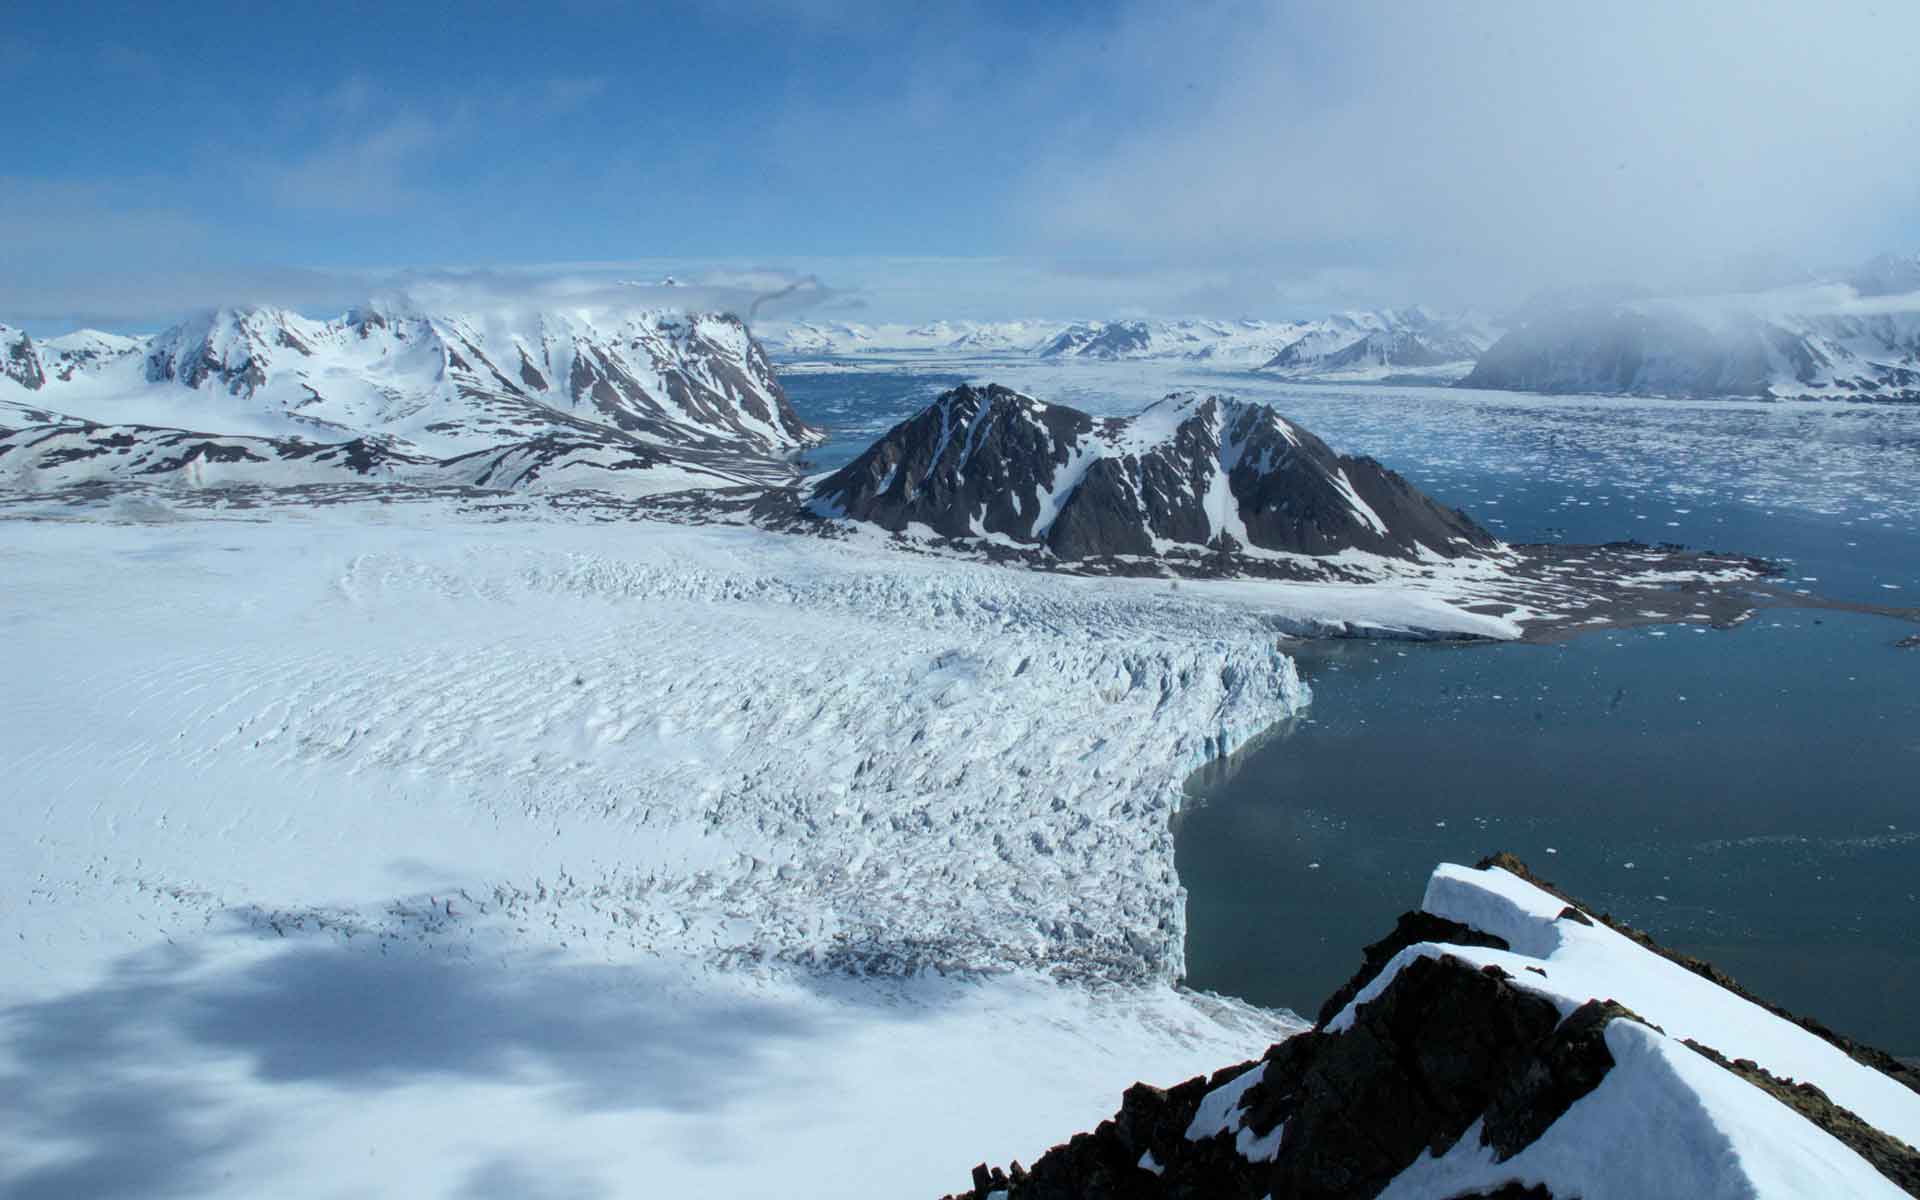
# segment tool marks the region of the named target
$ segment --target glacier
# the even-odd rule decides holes
[[[1243,599],[1115,581],[1058,578],[733,527],[508,518],[433,501],[259,510],[186,510],[155,498],[89,512],[47,511],[0,522],[12,685],[0,694],[0,870],[23,886],[0,916],[10,967],[0,975],[0,1179],[11,1193],[305,1195],[356,1187],[452,1197],[495,1177],[704,1194],[834,1194],[841,1181],[800,1182],[809,1163],[881,1136],[867,1169],[880,1189],[932,1193],[956,1123],[1025,1144],[1096,1111],[1121,1078],[1248,1052],[1299,1027],[1292,1017],[1180,989],[1185,914],[1169,825],[1185,776],[1310,702],[1276,632]],[[997,1073],[1021,1093],[985,1114],[969,1097]],[[685,1151],[724,1128],[737,1157]]]

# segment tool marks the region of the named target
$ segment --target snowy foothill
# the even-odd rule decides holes
[[[1053,577],[737,528],[488,519],[430,503],[232,511],[175,509],[158,499],[75,517],[62,505],[0,526],[11,678],[0,715],[0,870],[17,882],[0,914],[10,964],[0,976],[0,1179],[17,1195],[296,1195],[363,1188],[413,1194],[840,1194],[846,1182],[819,1167],[856,1153],[876,1193],[937,1194],[980,1140],[1039,1152],[1050,1132],[1093,1120],[1120,1086],[1254,1053],[1297,1026],[1289,1017],[1179,990],[1185,919],[1168,822],[1187,774],[1304,706],[1309,696],[1255,604],[1164,583]]]

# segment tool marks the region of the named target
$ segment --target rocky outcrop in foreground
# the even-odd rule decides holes
[[[1164,1089],[1136,1083],[1113,1118],[1045,1154],[1032,1168],[975,1168],[969,1200],[1125,1200],[1167,1197],[1313,1197],[1894,1196],[1920,1193],[1920,1072],[1748,996],[1712,967],[1658,947],[1646,935],[1583,911],[1506,855],[1471,869],[1443,866],[1434,874],[1422,906],[1366,952],[1362,970],[1326,1003],[1313,1030],[1276,1045],[1262,1058]]]

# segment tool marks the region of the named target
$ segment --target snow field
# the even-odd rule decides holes
[[[49,553],[24,566],[64,579],[44,585],[58,595],[144,555],[140,610],[103,621],[98,609],[52,604],[26,615],[47,681],[10,731],[45,733],[20,749],[29,774],[99,798],[87,823],[56,807],[36,820],[33,837],[124,843],[121,821],[165,822],[136,843],[148,885],[217,891],[222,905],[368,904],[388,899],[373,867],[312,861],[349,824],[374,823],[388,848],[423,834],[408,824],[427,811],[469,905],[569,913],[595,936],[631,945],[899,971],[1037,966],[1126,979],[1177,977],[1185,928],[1168,824],[1184,774],[1302,706],[1306,689],[1270,639],[1151,629],[1153,605],[1135,602],[1131,626],[1073,595],[1072,581],[1000,576],[969,595],[970,568],[908,580],[828,573],[798,586],[759,573],[542,547],[482,527],[435,539],[406,531],[322,532],[298,554],[261,529],[210,524],[154,530],[45,530],[98,554]],[[649,528],[620,534],[707,553],[757,549],[767,535]],[[201,850],[207,837],[236,843],[246,862],[210,872]],[[125,703],[115,719],[53,729],[57,712]],[[554,526],[543,540],[606,545],[606,535]],[[205,544],[207,535],[242,542],[238,561]],[[276,853],[290,874],[255,873]]]
[[[1092,1124],[1134,1079],[1176,1080],[1250,1055],[1299,1026],[1287,1017],[1176,990],[1185,922],[1168,823],[1185,774],[1303,706],[1308,695],[1268,629],[1234,601],[1006,571],[738,529],[510,522],[360,508],[135,524],[13,520],[0,526],[0,621],[12,650],[0,715],[0,874],[22,883],[0,907],[0,1079],[0,1189],[24,1195],[580,1194],[843,1195],[849,1180],[821,1165],[856,1161],[875,1194],[934,1194],[962,1184],[970,1161]]]

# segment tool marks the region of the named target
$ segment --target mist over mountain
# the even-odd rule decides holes
[[[1573,294],[1543,299],[1482,355],[1463,386],[1516,390],[1724,398],[1920,400],[1920,256],[1888,255],[1819,281],[1746,293],[1667,297]]]

